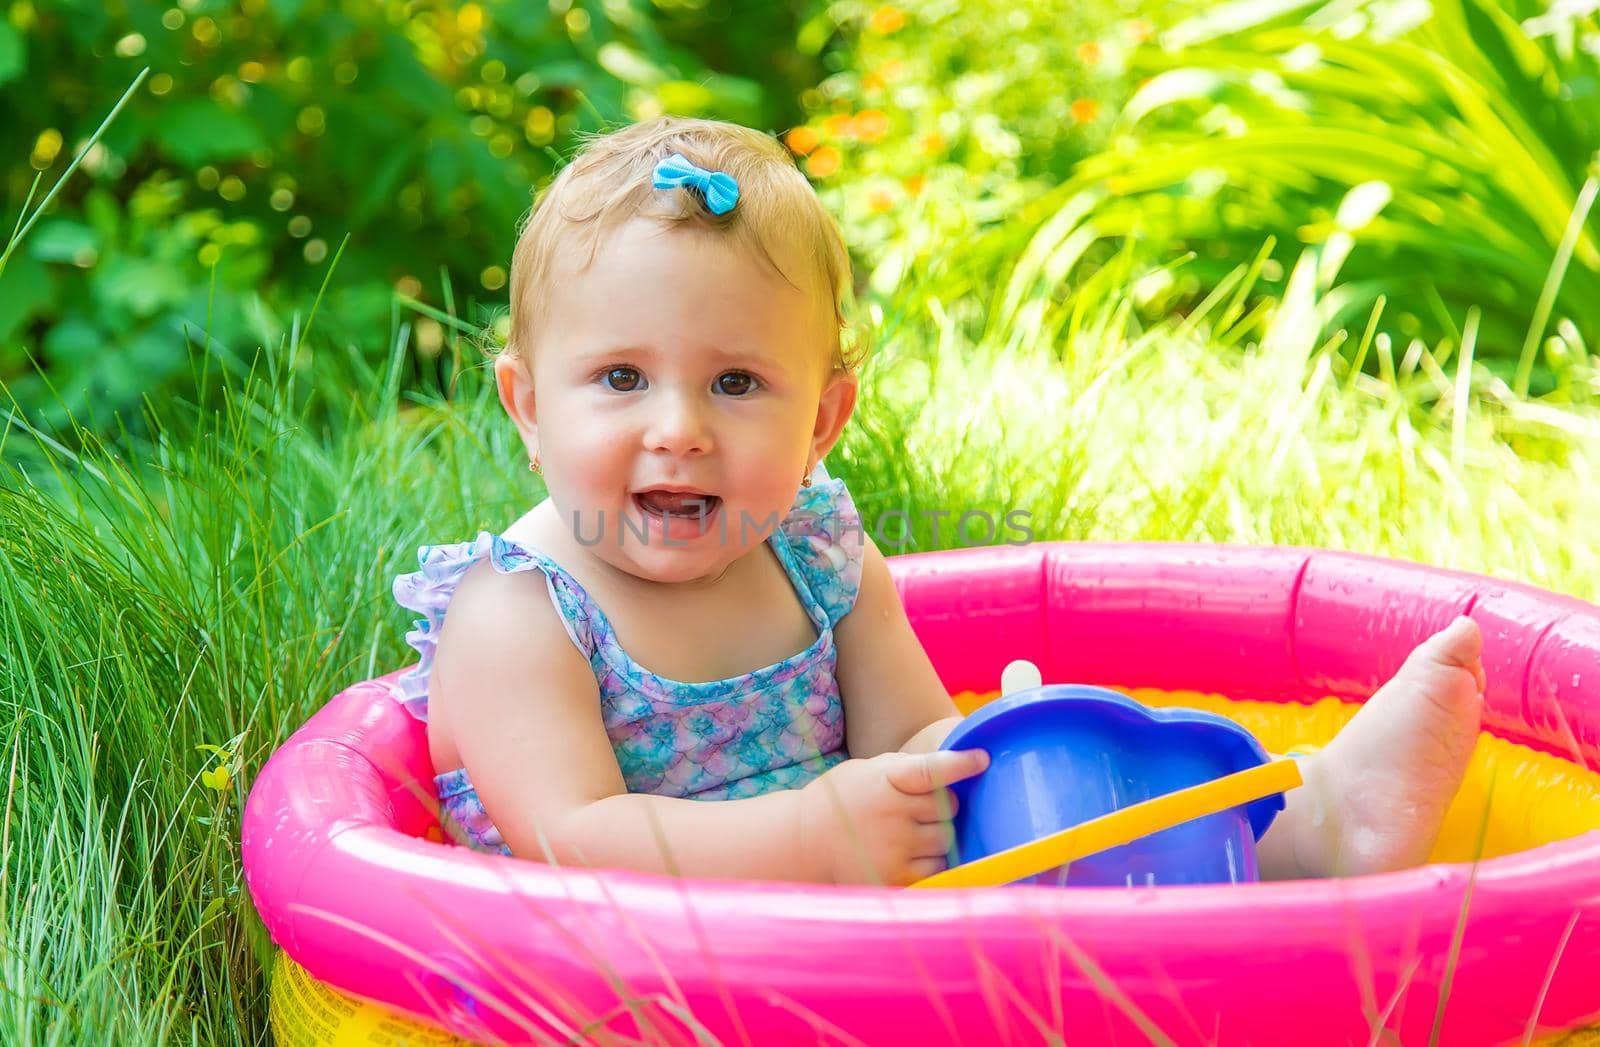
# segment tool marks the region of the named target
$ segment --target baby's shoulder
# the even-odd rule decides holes
[[[520,633],[525,625],[536,624],[555,626],[559,635],[559,616],[548,595],[547,574],[539,568],[507,571],[485,557],[470,565],[462,575],[453,592],[444,621],[444,637],[454,632],[485,638]]]
[[[492,536],[492,548],[475,558],[458,578],[442,623],[441,644],[448,638],[463,646],[553,646],[571,653],[586,648],[588,638],[574,635],[570,620],[574,594],[567,575],[552,558],[532,545],[514,539],[509,530],[505,536]]]
[[[460,578],[441,623],[430,704],[458,705],[464,695],[491,696],[489,700],[513,699],[513,690],[529,686],[584,693],[596,691],[596,681],[580,642],[555,601],[546,572],[536,569],[505,571],[487,557],[471,565]]]
[[[421,655],[418,670],[402,678],[404,704],[426,718],[427,682],[436,654],[451,659],[462,653],[475,660],[510,650],[574,647],[586,657],[592,650],[583,598],[561,568],[546,554],[523,541],[485,531],[471,541],[448,545],[423,546],[418,553],[418,570],[396,577],[393,593],[400,604],[420,614],[406,640]]]

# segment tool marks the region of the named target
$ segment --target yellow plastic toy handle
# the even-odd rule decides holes
[[[911,884],[911,888],[999,886],[1036,874],[1183,823],[1300,786],[1304,782],[1297,760],[1281,757],[1255,767],[1135,804],[1030,842],[949,869]]]

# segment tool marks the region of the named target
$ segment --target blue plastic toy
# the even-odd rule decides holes
[[[1222,716],[1191,709],[1150,709],[1115,691],[1080,684],[1028,687],[989,703],[962,721],[943,742],[943,749],[983,748],[991,757],[986,772],[950,786],[960,802],[954,821],[957,863],[969,863],[1133,805],[1269,762],[1268,754],[1248,731]],[[1284,806],[1283,793],[1273,793],[1252,802],[1186,821],[1020,881],[1039,884],[1077,886],[1108,885],[1128,886],[1247,882],[1259,879],[1255,844]]]

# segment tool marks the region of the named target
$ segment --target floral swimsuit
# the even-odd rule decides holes
[[[664,678],[640,666],[621,648],[604,613],[573,576],[546,554],[485,531],[472,542],[420,548],[418,572],[396,577],[393,593],[400,604],[424,615],[406,640],[421,655],[417,666],[400,678],[396,697],[418,718],[426,720],[429,680],[439,633],[453,589],[473,564],[487,557],[499,573],[540,570],[570,639],[589,661],[599,686],[600,714],[629,791],[705,800],[732,799],[801,786],[846,758],[833,629],[854,605],[860,583],[864,541],[859,515],[842,481],[830,478],[819,463],[812,486],[800,488],[795,504],[768,539],[819,635],[809,648],[774,665],[719,681],[688,683]],[[436,775],[442,824],[453,836],[474,849],[511,853],[488,816],[464,767]]]

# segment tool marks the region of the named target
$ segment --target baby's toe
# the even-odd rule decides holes
[[[1471,674],[1480,693],[1485,689],[1486,681],[1482,664],[1482,632],[1473,619],[1463,615],[1456,618],[1445,628],[1431,636],[1415,649],[1414,654],[1420,659],[1434,663],[1440,666],[1465,670]]]
[[[1458,616],[1450,624],[1427,639],[1420,648],[1439,661],[1460,666],[1466,668],[1481,655],[1482,641],[1481,631],[1474,620],[1466,616]]]

